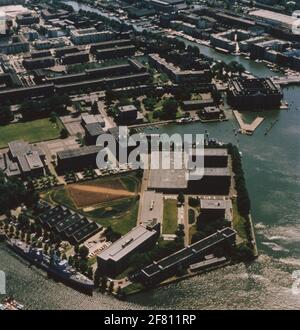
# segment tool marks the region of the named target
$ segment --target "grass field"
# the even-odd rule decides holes
[[[111,226],[113,230],[117,231],[123,235],[136,226],[137,221],[137,217],[139,202],[134,198],[127,198],[129,199],[124,199],[110,203],[110,206],[100,208],[90,212],[85,213],[87,216],[93,219],[98,223],[105,227]]]
[[[97,202],[93,209],[89,210],[78,206],[73,199],[69,189],[72,185],[63,188],[55,189],[49,191],[43,195],[43,198],[48,201],[54,203],[62,204],[86,216],[105,227],[110,226],[116,231],[120,232],[123,236],[126,233],[136,225],[139,201],[136,197],[140,186],[140,180],[133,174],[116,177],[107,177],[75,185],[80,187],[98,188],[106,190],[114,188],[118,188],[117,193],[109,196],[101,191],[98,197],[98,193],[94,196],[90,192],[82,191],[82,198],[92,203]],[[120,191],[124,191],[124,195],[120,195]]]
[[[60,132],[61,128],[59,124],[52,123],[49,119],[40,119],[29,122],[19,123],[12,124],[4,126],[0,126],[0,148],[7,147],[7,143],[15,140],[22,139],[28,142],[36,142],[58,138],[60,136]]]
[[[247,236],[246,227],[247,222],[245,218],[240,215],[237,208],[237,203],[235,198],[232,202],[233,206],[233,227],[237,232],[239,237],[243,240],[247,240]]]
[[[164,201],[163,223],[163,228],[162,230],[163,234],[173,234],[176,232],[178,225],[178,217],[177,200],[174,200],[168,199]]]

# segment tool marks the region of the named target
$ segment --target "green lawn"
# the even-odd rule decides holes
[[[162,230],[163,234],[174,234],[177,229],[178,225],[178,217],[177,200],[174,200],[168,199],[164,201],[163,223],[163,228]]]
[[[232,203],[233,205],[233,227],[237,232],[239,237],[244,240],[247,240],[247,235],[246,228],[247,222],[245,218],[240,215],[237,208],[237,203],[235,198]]]
[[[137,220],[138,207],[139,203],[135,198],[128,198],[112,202],[101,208],[85,213],[87,216],[93,219],[98,223],[105,227],[110,226],[112,227],[112,229],[124,235],[134,227],[136,226]]]
[[[189,224],[193,224],[195,221],[195,213],[194,209],[189,208],[188,213],[188,220]]]
[[[4,126],[0,126],[0,148],[7,147],[8,142],[15,140],[22,139],[28,142],[36,142],[58,138],[59,138],[60,134],[60,129],[61,131],[60,125],[53,123],[48,119],[40,119],[29,122],[19,123],[12,124]]]
[[[136,226],[139,202],[135,196],[121,199],[100,204],[93,210],[85,212],[81,209],[77,209],[73,201],[68,192],[65,188],[60,188],[51,190],[44,194],[43,193],[43,198],[48,201],[54,203],[62,204],[84,215],[105,227],[110,226],[116,231],[121,233],[122,235],[126,234],[129,230]],[[134,173],[129,175],[122,175],[118,177],[109,177],[101,178],[88,182],[93,184],[115,180],[121,180],[125,188],[126,188],[130,191],[138,193],[139,190],[140,180]]]

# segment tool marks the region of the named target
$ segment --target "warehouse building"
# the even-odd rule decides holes
[[[51,56],[49,57],[41,57],[29,59],[24,59],[23,62],[23,66],[28,70],[34,70],[38,69],[47,68],[55,66],[55,59]]]
[[[203,161],[203,167],[192,170],[192,167],[188,168],[184,165],[184,157],[182,157],[182,168],[178,170],[178,160],[176,160],[176,168],[175,165],[175,158],[171,153],[169,169],[150,169],[148,184],[148,189],[153,190],[157,192],[177,194],[179,193],[202,194],[227,195],[229,192],[231,181],[231,175],[228,166],[228,154],[223,150],[219,152],[215,149],[211,151],[206,151],[206,148]],[[195,153],[189,155],[189,159],[194,162]],[[159,158],[161,165],[163,161],[163,155],[160,155]],[[201,156],[203,155],[197,153],[197,157]]]
[[[94,28],[86,28],[88,29],[84,29],[72,30],[70,32],[70,37],[72,42],[77,45],[94,43],[98,42],[105,41],[112,39],[114,35],[114,33],[109,31],[103,31],[99,32]]]
[[[163,72],[168,75],[168,76],[173,82],[180,83],[209,83],[211,80],[211,73],[210,69],[198,70],[182,70],[178,67],[173,64],[168,62],[157,54],[149,54],[149,64],[155,68],[159,71]]]
[[[158,261],[155,261],[141,271],[140,280],[142,282],[146,285],[151,285],[159,283],[168,278],[175,275],[180,269],[184,269],[191,265],[204,259],[206,256],[215,252],[217,248],[228,246],[233,246],[235,243],[236,232],[232,228],[227,227],[203,239],[180,250],[169,256]]]
[[[43,151],[35,145],[31,145],[23,140],[13,141],[7,144],[9,149],[6,153],[0,154],[0,168],[6,175],[10,177],[14,176],[33,177],[43,176],[45,173],[45,155]]]
[[[90,52],[95,55],[97,50],[108,49],[116,47],[119,47],[128,46],[132,44],[132,41],[129,39],[120,39],[116,40],[108,41],[92,44],[90,47]]]
[[[59,151],[57,154],[57,169],[60,174],[67,171],[81,171],[86,168],[97,168],[96,159],[97,155],[102,148],[98,146],[92,145],[94,146],[85,146],[80,148],[68,150]]]
[[[126,87],[129,86],[145,83],[149,80],[150,76],[148,72],[138,73],[112,77],[89,80],[60,85],[56,85],[56,89],[59,94],[69,93],[68,92],[87,88],[99,90],[100,89],[104,90],[112,88]]]
[[[7,55],[14,54],[29,52],[30,48],[30,45],[23,35],[19,35],[17,36],[13,36],[11,41],[6,43],[1,43],[0,46],[0,53],[7,54]]]
[[[148,2],[157,12],[166,13],[172,13],[176,12],[180,10],[183,10],[187,8],[187,5],[185,0],[151,0]]]
[[[95,52],[97,60],[105,60],[113,58],[120,58],[134,56],[136,50],[135,46],[131,45],[126,45],[128,46],[120,46],[109,48],[101,49],[97,49]]]
[[[280,106],[283,95],[281,89],[269,78],[253,78],[249,79],[245,78],[236,78],[229,81],[228,86],[227,95],[228,103],[232,106],[236,108],[241,110],[246,109],[251,109],[255,111],[261,109],[275,108]]]
[[[129,259],[133,254],[138,252],[140,253],[154,246],[155,243],[159,236],[160,231],[159,228],[159,224],[152,227],[149,226],[147,227],[140,225],[134,228],[111,245],[103,251],[97,255],[98,268],[99,272],[103,275],[110,276],[114,276],[118,274],[124,270],[128,264]]]
[[[8,101],[17,103],[19,101],[30,98],[31,97],[49,97],[54,95],[54,84],[44,84],[46,85],[33,86],[20,88],[16,88],[3,90],[0,91],[0,101],[4,101],[2,102]]]
[[[214,221],[220,219],[225,219],[229,221],[232,221],[233,216],[232,203],[230,199],[200,199],[200,203],[201,217],[203,219],[205,219],[205,221]]]
[[[70,65],[80,63],[84,63],[89,62],[89,53],[87,52],[83,51],[81,52],[66,54],[63,56],[62,57],[62,63],[65,65]]]
[[[58,58],[65,56],[67,54],[76,53],[80,52],[79,48],[74,46],[69,46],[67,47],[59,48],[55,50],[55,57],[60,57]]]
[[[40,20],[39,15],[36,13],[32,12],[30,13],[26,13],[18,14],[16,17],[16,23],[19,25],[27,25],[38,24]]]

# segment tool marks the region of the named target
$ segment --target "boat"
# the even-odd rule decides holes
[[[64,259],[62,260],[54,253],[50,256],[44,254],[42,249],[33,247],[17,239],[11,239],[7,241],[8,247],[28,261],[32,264],[43,270],[47,272],[48,276],[69,286],[81,292],[92,295],[94,284],[92,280],[82,274],[78,272],[68,264],[68,261]]]
[[[4,299],[3,303],[0,304],[0,310],[23,310],[25,309],[24,305],[21,304],[11,297],[8,297]]]
[[[183,118],[176,120],[176,123],[183,124],[189,123],[193,121],[193,119],[189,117],[187,118]]]

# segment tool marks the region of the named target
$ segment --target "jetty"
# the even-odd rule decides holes
[[[240,132],[243,134],[252,135],[258,126],[263,122],[264,118],[262,117],[256,117],[254,121],[252,123],[248,124],[243,121],[241,113],[235,110],[233,110],[233,113],[240,127]]]

